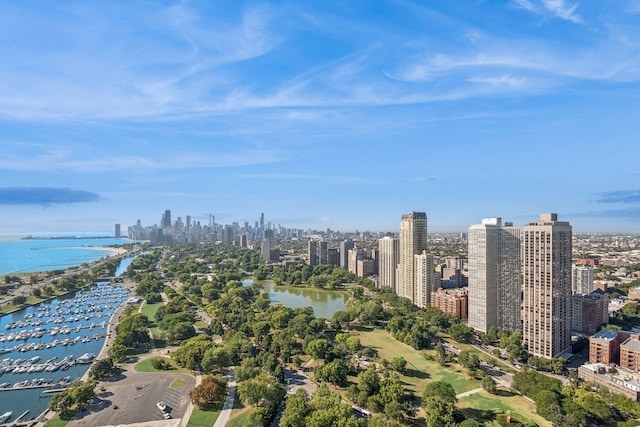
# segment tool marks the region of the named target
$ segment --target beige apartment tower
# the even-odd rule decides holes
[[[420,254],[427,249],[427,217],[425,212],[413,212],[402,215],[400,226],[399,247],[399,261],[397,291],[398,296],[409,298],[414,304],[416,291],[414,282],[415,274],[415,255]]]
[[[414,294],[413,303],[422,309],[431,304],[431,293],[436,291],[439,287],[439,275],[437,278],[434,267],[433,256],[425,250],[422,253],[414,255]]]
[[[520,311],[521,307],[521,229],[513,226],[508,221],[503,226],[501,218],[488,218],[483,220],[481,224],[470,226],[468,233],[468,325],[478,331],[486,333],[492,327],[512,332],[521,331]]]
[[[378,240],[378,247],[379,257],[378,261],[379,281],[379,287],[388,288],[395,293],[397,292],[396,285],[396,271],[399,261],[399,239],[390,236],[386,236],[383,238]]]
[[[557,357],[570,350],[571,339],[572,293],[572,229],[570,223],[558,221],[555,213],[540,214],[540,220],[524,226],[523,243],[523,307],[522,311],[523,331],[523,343],[534,356],[549,358]]]

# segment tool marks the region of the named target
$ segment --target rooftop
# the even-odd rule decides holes
[[[635,349],[640,349],[640,340],[629,338],[622,344],[622,346],[629,347]]]
[[[592,336],[592,338],[596,339],[607,340],[611,340],[615,339],[618,335],[616,331],[604,329],[602,329]]]

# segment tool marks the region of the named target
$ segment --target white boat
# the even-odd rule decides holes
[[[11,417],[12,413],[12,411],[8,411],[0,415],[0,423],[4,423],[5,422]]]
[[[77,362],[83,364],[87,364],[93,362],[96,356],[96,354],[92,353],[85,353],[77,359]]]

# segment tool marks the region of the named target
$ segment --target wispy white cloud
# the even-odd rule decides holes
[[[583,18],[576,11],[578,4],[569,4],[564,0],[539,0],[535,1],[531,0],[514,0],[515,5],[532,13],[543,15],[551,14],[552,16],[579,24],[583,23]]]
[[[100,10],[81,11],[97,29],[69,18],[73,38],[68,49],[32,49],[30,59],[20,66],[11,65],[0,69],[0,116],[12,120],[102,120],[175,121],[206,117],[236,118],[245,113],[260,115],[266,110],[280,109],[282,121],[322,121],[329,110],[433,103],[499,95],[531,95],[562,86],[572,79],[614,82],[636,81],[640,79],[640,57],[636,43],[622,44],[609,38],[612,33],[604,34],[600,43],[571,46],[540,40],[491,36],[490,29],[480,29],[414,4],[406,7],[458,34],[455,42],[464,41],[464,47],[448,48],[454,45],[431,43],[435,36],[427,30],[416,37],[402,29],[384,26],[383,33],[370,41],[354,40],[352,32],[360,37],[377,35],[372,23],[308,13],[301,5],[285,12],[275,6],[256,6],[240,10],[229,16],[206,15],[194,5],[178,4],[145,16],[137,31],[111,21],[115,16],[98,17]],[[583,19],[577,12],[577,4],[558,0],[513,0],[517,7],[539,14],[544,13],[575,21]],[[341,47],[310,61],[295,41],[296,37],[306,36],[308,31],[318,38],[329,36],[341,42]],[[42,17],[35,23],[54,34],[64,34],[59,25],[54,27]],[[291,30],[289,21],[292,17],[303,18],[310,28]],[[83,32],[90,34],[93,41],[110,47],[96,52],[95,44],[81,42]],[[627,37],[633,41],[635,32]]]
[[[579,14],[575,13],[577,7],[577,3],[575,4],[569,5],[563,0],[542,0],[543,5],[550,11],[560,18],[571,21],[575,23],[583,23],[583,18]]]
[[[500,76],[496,77],[471,77],[466,80],[476,83],[486,84],[490,86],[502,87],[519,88],[525,88],[529,83],[529,79],[521,77],[516,77],[509,75],[505,75]]]
[[[265,174],[243,174],[239,175],[240,178],[257,179],[271,179],[294,180],[298,180],[321,181],[340,184],[351,185],[375,185],[381,181],[373,177],[342,176],[334,175],[324,175],[302,174],[280,173],[267,173]]]
[[[540,8],[533,4],[531,1],[527,0],[514,0],[514,4],[521,8],[533,13],[540,13]]]
[[[141,173],[148,171],[213,168],[227,168],[275,163],[283,160],[288,155],[277,149],[250,148],[231,151],[219,151],[214,154],[208,154],[201,152],[172,150],[159,153],[132,154],[110,153],[106,155],[91,155],[81,150],[63,150],[47,148],[38,153],[31,152],[25,153],[6,153],[0,160],[0,171],[62,171],[68,173],[101,173],[124,169]]]
[[[119,16],[109,7],[57,11],[63,19],[49,21],[35,12],[26,15],[35,28],[59,41],[57,45],[49,47],[26,39],[21,29],[9,27],[6,32],[15,30],[17,34],[5,34],[14,39],[15,46],[0,48],[0,55],[14,57],[13,49],[25,49],[31,54],[0,70],[0,116],[20,120],[70,120],[80,118],[112,119],[197,114],[203,105],[221,105],[215,101],[223,98],[236,78],[223,68],[265,55],[277,46],[282,39],[272,24],[273,12],[267,5],[244,9],[238,19],[202,17],[183,3],[158,12],[135,14],[126,17],[134,22],[131,28],[118,22]]]

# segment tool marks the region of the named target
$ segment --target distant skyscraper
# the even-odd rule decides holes
[[[470,226],[468,233],[468,269],[469,273],[468,284],[468,325],[479,331],[486,333],[491,326],[512,332],[521,330],[520,312],[521,280],[521,229],[511,226],[508,222],[503,228],[501,218],[489,218],[483,220],[481,224]]]
[[[310,240],[308,243],[308,248],[307,261],[308,265],[313,266],[314,266],[318,264],[318,253],[319,247],[318,249],[317,241]]]
[[[327,252],[328,256],[328,260],[327,262],[329,265],[338,266],[340,261],[339,250],[338,248],[328,248]]]
[[[115,238],[120,238],[121,236],[121,224],[115,224]]]
[[[308,264],[312,266],[319,265],[324,265],[328,264],[328,249],[326,241],[319,241],[309,241],[308,246]]]
[[[387,236],[378,240],[379,261],[379,286],[389,288],[392,292],[396,293],[396,271],[399,260],[399,239]]]
[[[571,339],[570,335],[572,310],[571,278],[572,246],[572,229],[570,223],[558,221],[555,213],[540,214],[540,220],[524,226],[523,263],[523,343],[534,356],[549,358],[557,357],[570,349]]]
[[[399,264],[399,283],[397,283],[397,294],[403,297],[409,298],[413,303],[415,300],[414,268],[415,259],[414,255],[422,253],[427,247],[427,217],[425,212],[411,212],[402,216],[400,227],[399,250],[400,255]]]
[[[271,261],[271,250],[274,244],[274,234],[273,230],[264,230],[264,236],[262,244],[262,252],[263,258],[266,262]]]
[[[264,230],[264,213],[261,213],[260,218],[260,229],[263,230]]]
[[[594,284],[594,272],[592,267],[584,265],[574,265],[572,268],[572,293],[575,294],[587,295],[593,292]]]
[[[223,230],[222,237],[222,243],[225,244],[232,244],[233,242],[233,228],[229,225],[225,225]]]
[[[163,217],[162,227],[165,228],[170,228],[172,224],[171,217],[171,211],[169,210],[165,210]]]
[[[340,265],[343,269],[348,270],[349,268],[349,250],[354,249],[354,241],[348,239],[341,242],[340,247]]]

